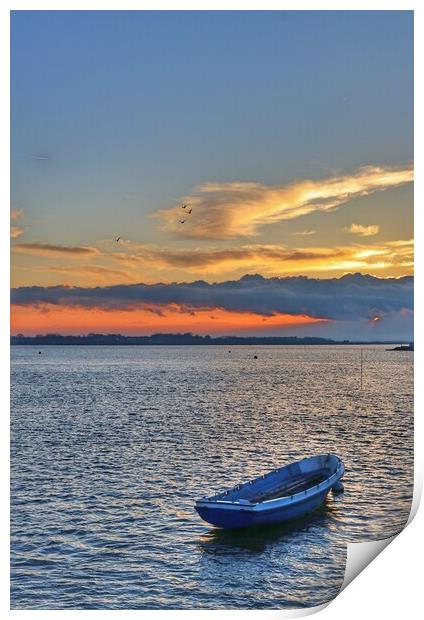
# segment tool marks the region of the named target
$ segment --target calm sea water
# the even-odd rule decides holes
[[[408,519],[413,484],[412,353],[388,352],[381,346],[364,347],[363,391],[360,390],[360,348],[351,346],[277,347],[207,347],[12,347],[12,468],[11,491],[12,529],[12,608],[81,609],[276,608],[317,605],[334,597],[342,584],[347,542],[377,539],[397,533]],[[290,525],[234,532],[216,530],[200,520],[192,507],[195,499],[306,456],[332,451],[339,455],[346,465],[345,494],[328,498],[327,503],[310,517]]]

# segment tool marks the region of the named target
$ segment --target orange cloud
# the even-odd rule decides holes
[[[328,211],[333,210],[353,198],[366,195],[413,181],[413,169],[409,167],[395,169],[369,166],[361,168],[355,173],[322,180],[303,180],[280,186],[272,186],[251,182],[207,183],[195,188],[193,195],[183,198],[193,210],[192,214],[184,217],[186,223],[180,224],[181,210],[180,206],[159,211],[156,216],[162,220],[164,229],[185,238],[224,239],[257,235],[261,226],[283,220],[292,219],[317,211]]]
[[[10,234],[11,238],[16,238],[22,235],[24,231],[24,229],[18,226],[11,226],[10,230]]]
[[[227,248],[211,247],[184,249],[132,243],[128,242],[124,250],[118,252],[88,247],[69,248],[63,252],[63,246],[50,246],[47,251],[44,244],[17,244],[18,252],[32,252],[46,260],[50,258],[52,263],[24,265],[15,265],[13,271],[14,286],[37,284],[46,285],[66,284],[78,286],[102,284],[137,283],[141,281],[145,283],[178,281],[188,278],[198,277],[210,281],[219,281],[229,277],[238,277],[246,273],[258,272],[268,276],[295,275],[341,275],[350,271],[360,271],[376,275],[397,276],[413,273],[413,240],[397,240],[385,242],[334,247],[291,247],[269,244],[249,244]],[[71,264],[57,264],[57,257],[66,259],[69,255],[73,259]],[[75,265],[74,259],[81,259]],[[31,247],[21,249],[22,245]]]
[[[253,332],[262,333],[270,330],[325,323],[329,321],[300,315],[274,314],[266,317],[250,312],[233,312],[220,308],[206,308],[187,311],[176,304],[162,305],[151,305],[133,310],[119,310],[109,311],[96,308],[87,309],[79,307],[59,306],[47,304],[43,306],[34,307],[11,306],[11,333],[23,333],[27,335],[42,333],[83,334],[93,332],[117,333],[147,335],[157,332],[190,332],[200,334],[239,334]]]
[[[216,271],[222,274],[243,270],[248,273],[253,270],[276,275],[293,273],[344,272],[351,270],[378,270],[402,266],[411,267],[413,259],[413,240],[399,240],[394,242],[384,242],[371,246],[356,244],[352,246],[290,248],[285,246],[268,244],[252,244],[226,248],[207,247],[190,249],[160,248],[156,246],[129,244],[127,253],[114,253],[109,255],[110,259],[131,268],[148,264],[152,268],[158,270],[172,268],[182,269],[189,273],[205,274]]]

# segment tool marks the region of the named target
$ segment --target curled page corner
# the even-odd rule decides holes
[[[415,475],[413,497],[409,517],[404,527],[397,533],[387,538],[375,541],[369,541],[357,543],[347,543],[347,551],[345,573],[344,580],[341,587],[340,592],[344,590],[384,549],[411,523],[417,513],[421,498],[422,490],[422,481],[420,476]]]
[[[413,497],[412,501],[411,508],[408,520],[405,526],[406,527],[411,523],[415,516],[418,510],[421,500],[423,485],[423,480],[422,473],[418,466],[417,459],[415,459],[414,485]]]
[[[344,580],[342,584],[340,592],[344,590],[386,547],[398,536],[398,533],[388,538],[374,541],[370,541],[355,543],[347,543],[347,551],[345,573]]]

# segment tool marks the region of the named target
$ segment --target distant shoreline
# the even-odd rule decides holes
[[[373,344],[390,345],[403,345],[406,341],[395,340],[375,341],[367,341],[333,340],[328,338],[310,337],[281,337],[263,336],[253,337],[229,336],[217,337],[186,334],[156,334],[149,336],[126,336],[119,334],[91,334],[79,336],[75,335],[45,334],[47,335],[27,336],[21,335],[11,336],[11,345],[34,345],[38,346],[47,345],[72,345],[85,346],[89,345],[102,346],[132,346],[136,345],[151,346],[163,345],[167,346],[198,345],[202,346],[211,345],[233,346],[238,345],[289,345],[293,346],[316,345],[369,345]]]

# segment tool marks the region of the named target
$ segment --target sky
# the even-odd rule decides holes
[[[11,20],[11,185],[12,333],[86,333],[94,331],[136,334],[185,331],[214,334],[321,335],[339,338],[412,339],[413,209],[413,13],[406,11],[137,11],[14,11]],[[340,312],[321,302],[329,294]],[[373,277],[347,278],[354,273]]]

